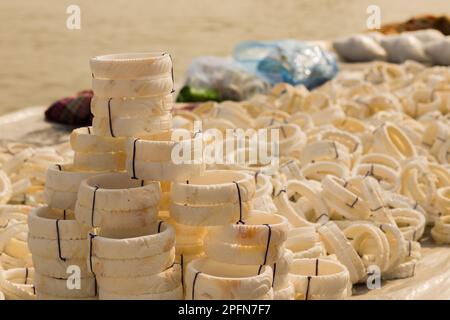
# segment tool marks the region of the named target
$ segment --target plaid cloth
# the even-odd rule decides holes
[[[74,97],[69,97],[63,98],[53,103],[45,112],[45,116],[48,121],[64,124],[72,125],[77,126],[90,126],[92,123],[93,114],[92,116],[90,109],[90,104],[93,94],[92,90],[83,90]]]

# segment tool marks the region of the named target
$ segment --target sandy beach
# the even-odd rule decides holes
[[[0,4],[0,37],[1,41],[0,60],[0,114],[34,105],[47,105],[59,97],[70,95],[79,90],[90,88],[89,58],[98,54],[137,51],[165,50],[172,54],[175,67],[175,79],[178,84],[183,83],[183,76],[192,58],[201,55],[228,55],[238,41],[254,39],[261,40],[288,38],[311,40],[330,39],[364,30],[367,18],[366,9],[369,4],[378,4],[381,9],[383,23],[407,19],[413,15],[424,13],[450,14],[450,7],[447,0],[264,0],[230,0],[224,1],[208,0],[149,0],[90,1],[84,0],[71,1],[53,0],[38,1],[14,0],[2,0]],[[75,3],[81,8],[81,30],[66,29],[66,7]]]

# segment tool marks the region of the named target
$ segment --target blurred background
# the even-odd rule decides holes
[[[450,14],[449,0],[240,0],[117,0],[113,1],[99,0],[95,1],[81,0],[0,0],[0,114],[34,105],[48,105],[60,97],[72,95],[80,90],[90,88],[89,58],[99,54],[138,51],[167,51],[171,53],[174,61],[175,82],[181,86],[187,68],[192,58],[201,55],[229,55],[237,42],[245,40],[264,40],[290,38],[301,40],[333,39],[340,36],[349,35],[366,29],[367,7],[372,4],[380,6],[382,23],[405,20],[417,14]],[[77,4],[81,10],[81,30],[66,29],[67,6]]]

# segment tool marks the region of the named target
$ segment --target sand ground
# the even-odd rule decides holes
[[[228,55],[238,41],[255,39],[259,40],[289,38],[310,40],[321,39],[331,39],[365,29],[367,5],[378,4],[381,9],[383,23],[406,19],[413,15],[423,13],[450,14],[449,0],[207,0],[121,0],[115,1],[99,0],[95,1],[81,0],[0,0],[0,114],[13,110],[33,105],[47,105],[59,97],[70,95],[79,90],[90,87],[90,74],[88,60],[93,55],[118,52],[164,50],[172,54],[175,66],[175,78],[177,83],[182,83],[184,74],[192,58],[201,55]],[[81,30],[66,29],[66,8],[71,4],[77,4],[81,9]]]

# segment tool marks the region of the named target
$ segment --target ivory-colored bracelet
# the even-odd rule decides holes
[[[374,139],[379,143],[375,143],[372,148],[374,152],[385,153],[390,155],[398,159],[402,160],[406,158],[410,158],[416,156],[416,151],[413,145],[410,140],[404,132],[399,128],[395,125],[391,123],[385,123],[380,126],[375,130],[374,135]]]
[[[360,164],[376,164],[383,165],[392,169],[396,171],[400,171],[400,163],[393,157],[387,154],[379,153],[368,153],[358,158],[355,164],[355,166],[359,165]]]
[[[170,207],[170,213],[172,218],[179,223],[191,226],[213,226],[222,225],[239,221],[245,221],[250,213],[253,209],[251,200],[247,202],[210,205],[204,205],[180,204],[171,202]]]
[[[310,201],[312,205],[313,209],[314,216],[309,219],[308,218],[305,211],[303,214],[310,222],[317,223],[323,221],[327,221],[329,218],[329,212],[327,207],[321,195],[321,188],[315,184],[306,180],[304,181],[292,180],[288,182],[287,187],[288,191],[288,195],[293,194],[304,197]]]
[[[88,249],[86,243],[86,239],[66,240],[53,240],[29,236],[28,239],[28,246],[30,251],[33,255],[37,255],[45,258],[54,259],[58,259],[62,260],[67,259],[80,259],[85,258],[88,254]]]
[[[278,214],[282,215],[287,218],[292,227],[299,227],[314,226],[314,223],[309,222],[306,218],[301,215],[301,213],[297,212],[292,205],[287,193],[286,187],[279,191],[275,191],[273,200],[278,210]]]
[[[364,265],[357,253],[342,231],[332,222],[328,222],[327,224],[323,225],[317,229],[328,253],[335,254],[341,263],[346,266],[349,272],[351,283],[356,283],[366,276]]]
[[[309,226],[307,227],[291,228],[288,234],[288,238],[285,244],[286,248],[294,252],[302,251],[313,247],[316,243],[320,242],[319,235],[316,231],[316,228],[313,226]]]
[[[119,79],[131,79],[148,76],[153,76],[170,73],[172,69],[172,60],[170,54],[163,52],[147,52],[145,53],[125,53],[96,56],[90,59],[90,67],[94,78]]]
[[[402,176],[402,187],[401,192],[408,197],[413,199],[418,202],[422,205],[426,205],[430,204],[435,196],[436,192],[436,186],[432,176],[429,171],[424,160],[422,159],[417,159],[406,164],[403,169]]]
[[[440,96],[435,93],[432,89],[426,88],[421,89],[417,88],[413,93],[413,94],[408,96],[403,99],[403,107],[406,113],[412,117],[416,118],[427,113],[432,111],[439,110],[442,103]]]
[[[12,185],[10,180],[6,173],[2,170],[0,170],[0,205],[5,204],[9,201],[12,196]]]
[[[236,244],[244,246],[266,246],[269,241],[269,245],[279,245],[285,241],[286,241],[289,227],[288,221],[285,217],[275,214],[269,214],[258,211],[251,211],[249,217],[245,220],[245,224],[235,224],[216,227],[209,227],[207,237],[211,238],[216,241]],[[267,239],[270,232],[270,240]]]
[[[92,78],[92,89],[95,95],[102,97],[116,98],[123,97],[139,97],[158,96],[171,93],[173,89],[173,81],[170,73],[151,77],[145,77],[130,79],[110,79]]]
[[[443,188],[439,188],[436,193],[436,204],[440,211],[442,215],[450,215],[450,185],[448,186]]]
[[[0,271],[0,292],[2,292],[7,300],[32,300],[36,299],[33,288],[34,268],[13,268],[15,269],[3,270]]]
[[[273,191],[273,187],[271,183],[270,177],[267,175],[259,172],[255,172],[254,174],[255,184],[255,191],[254,198],[263,197],[261,196],[271,195],[272,191]]]
[[[87,170],[101,172],[119,171],[123,171],[125,167],[126,155],[124,152],[97,153],[87,153],[75,152],[74,159],[74,168],[77,170]]]
[[[96,209],[100,209],[114,211],[120,211],[137,210],[151,207],[155,207],[158,203],[160,198],[160,187],[158,182],[151,181],[147,182],[140,180],[130,179],[126,173],[112,173],[108,174],[103,174],[92,177],[85,180],[80,184],[78,195],[77,204],[92,208],[92,218],[94,218]]]
[[[435,224],[431,231],[431,234],[433,239],[436,243],[443,244],[449,244],[450,242],[450,216],[441,216],[440,218],[436,220]]]
[[[96,276],[112,278],[117,277],[121,278],[151,275],[159,273],[167,269],[173,265],[175,257],[175,249],[173,246],[172,248],[159,254],[141,258],[123,259],[116,259],[100,258],[96,256],[92,256],[92,265],[93,271]]]
[[[73,217],[68,217],[46,206],[42,206],[31,211],[28,218],[29,235],[33,237],[54,240],[73,240],[86,239],[89,229],[80,225]]]
[[[378,227],[368,224],[353,224],[344,230],[344,234],[350,241],[352,245],[362,258],[363,263],[367,268],[371,265],[377,265],[383,272],[389,268],[389,244],[386,237]],[[369,252],[363,252],[364,247],[363,245],[368,239],[372,240]]]
[[[205,170],[205,163],[183,163],[177,164],[172,161],[160,162],[149,162],[126,160],[126,171],[131,178],[158,181],[167,181],[178,182],[192,179],[202,175]]]
[[[395,221],[397,226],[400,230],[406,240],[410,240],[417,241],[422,237],[425,228],[426,220],[423,214],[416,210],[408,208],[396,208],[391,210],[391,213]]]
[[[350,158],[346,147],[339,142],[333,141],[324,140],[308,144],[303,149],[300,159],[302,166],[306,166],[308,164],[312,162],[323,161],[334,161],[339,162],[343,164],[348,167],[351,165]]]
[[[111,137],[129,137],[144,138],[148,136],[164,133],[172,128],[172,117],[170,113],[166,115],[153,117],[98,117],[94,117],[92,123],[93,133],[96,135]]]
[[[29,258],[30,254],[27,244],[26,234],[22,233],[12,238],[8,241],[4,247],[3,253],[17,259],[26,260]]]
[[[371,219],[379,224],[386,223],[390,224],[395,225],[395,222],[386,205],[386,200],[381,187],[377,180],[369,176],[365,176],[367,177],[361,179],[361,189],[369,207]]]
[[[301,173],[306,179],[321,181],[328,175],[332,175],[342,179],[346,179],[350,174],[349,169],[341,163],[337,162],[327,161],[319,161],[312,163],[308,164],[302,168]]]
[[[102,228],[102,233],[105,234],[104,230],[115,231],[132,229],[145,228],[149,227],[156,223],[158,211],[156,206],[134,210],[104,210],[100,208],[95,208],[93,213],[92,206],[85,206],[77,202],[75,209],[77,223],[83,226],[98,227]],[[92,213],[94,214],[93,219],[92,218]]]
[[[428,166],[429,170],[435,175],[436,179],[435,183],[437,188],[442,188],[450,185],[450,171],[448,170],[442,165],[435,163],[429,163]]]
[[[163,222],[156,224],[154,229],[148,230],[149,234],[147,235],[137,237],[118,239],[102,237],[103,236],[93,236],[91,240],[92,242],[92,255],[100,258],[111,259],[131,259],[148,257],[163,253],[174,246],[175,242],[175,232],[173,228],[170,224]]]
[[[300,149],[306,144],[306,136],[303,132],[298,125],[292,124],[283,124],[279,126],[270,126],[266,129],[271,130],[278,130],[279,138],[278,144],[279,146],[279,150],[281,155],[287,155]]]
[[[183,288],[180,284],[179,286],[172,290],[166,292],[158,293],[131,294],[118,294],[105,291],[100,288],[99,291],[99,299],[102,300],[183,300]]]
[[[53,189],[47,186],[44,191],[44,196],[45,202],[49,207],[57,209],[66,210],[74,210],[77,197],[77,192],[70,192],[58,191]]]
[[[312,300],[335,299],[343,299],[349,296],[348,288],[350,279],[348,270],[340,263],[324,259],[318,258],[316,259],[304,259],[294,260],[294,261],[291,267],[290,277],[291,281],[294,285],[296,293],[296,300]]]
[[[70,135],[70,144],[72,149],[77,153],[110,153],[123,152],[125,151],[123,138],[116,138],[101,136],[93,135],[92,132],[93,131],[92,127],[84,127],[73,130]]]
[[[357,164],[353,169],[353,175],[371,176],[376,177],[383,189],[391,191],[397,191],[401,188],[401,183],[399,173],[395,170],[392,169],[387,166],[380,164]]]
[[[299,259],[313,258],[317,258],[326,256],[326,250],[321,242],[318,242],[311,247],[305,250],[298,251],[293,253],[293,258],[294,260]]]
[[[172,131],[172,139],[164,141],[146,140],[133,138],[129,138],[126,140],[125,147],[128,161],[151,162],[161,162],[174,161],[174,157],[177,157],[181,160],[187,158],[188,161],[202,161],[202,146],[201,135],[193,134],[186,130],[179,129]],[[190,137],[187,139],[183,139],[186,137]]]
[[[269,237],[267,241],[268,244],[260,245],[241,245],[234,243],[221,242],[210,235],[206,235],[204,242],[204,249],[207,256],[213,260],[225,263],[229,263],[239,265],[260,265],[271,264],[280,258],[284,253],[284,247],[277,245],[271,245]]]
[[[94,172],[84,171],[77,171],[72,164],[57,164],[49,166],[47,171],[46,178],[46,187],[58,191],[74,193],[77,193],[80,183],[84,180],[98,173]]]
[[[300,166],[300,164],[298,160],[294,158],[291,158],[291,159],[285,162],[284,162],[279,166],[278,171],[286,177],[286,180],[298,179],[302,179],[304,178],[301,171]]]
[[[153,117],[165,115],[171,112],[174,102],[173,92],[168,94],[152,97],[135,97],[131,98],[129,97],[117,98],[101,97],[94,95],[91,101],[91,111],[94,116],[105,118],[111,116],[112,118],[121,117]]]
[[[369,207],[366,201],[360,195],[355,193],[355,190],[349,182],[332,176],[328,176],[322,181],[323,193],[323,198],[330,209],[347,218],[353,220],[366,219],[369,217],[370,213]]]
[[[125,277],[108,277],[96,275],[97,282],[99,287],[107,292],[119,294],[131,294],[138,295],[152,293],[156,294],[171,291],[178,287],[181,282],[181,267],[178,265],[173,265],[165,270],[154,274],[141,276]]]
[[[207,170],[202,176],[194,177],[184,183],[173,183],[171,191],[171,198],[172,202],[177,203],[199,205],[208,205],[232,203],[246,202],[252,199],[255,193],[255,184],[254,177],[245,172],[224,170]]]
[[[188,265],[185,280],[185,290],[186,294],[185,298],[188,300],[201,300],[205,299],[222,300],[231,300],[260,298],[269,292],[272,288],[272,269],[268,266],[239,266],[222,263],[204,258],[191,261]]]
[[[346,146],[353,159],[357,158],[361,155],[363,151],[363,147],[362,142],[357,136],[351,133],[344,131],[335,129],[333,130],[325,130],[320,133],[319,138],[321,140],[327,140],[336,141]]]
[[[86,258],[65,258],[64,260],[44,257],[37,255],[33,255],[33,265],[37,273],[53,278],[57,278],[61,279],[66,278],[72,274],[73,270],[71,266],[75,266],[79,268],[80,273],[79,274],[81,278],[93,277],[89,270],[86,262]]]
[[[36,272],[34,276],[34,285],[38,293],[43,293],[49,295],[54,295],[59,297],[68,298],[77,298],[92,297],[96,296],[96,281],[94,277],[86,278],[81,278],[77,280],[80,281],[80,289],[70,289],[67,284],[68,279],[61,279],[48,277],[43,275]]]

